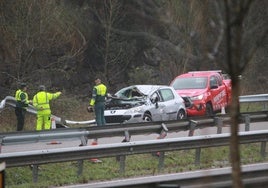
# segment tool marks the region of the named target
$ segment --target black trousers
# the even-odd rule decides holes
[[[15,108],[15,112],[17,119],[17,131],[22,131],[24,126],[24,122],[25,118],[26,110],[22,108],[17,107]]]

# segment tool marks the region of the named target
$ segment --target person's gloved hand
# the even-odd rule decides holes
[[[90,113],[94,111],[92,106],[88,106],[87,109],[88,112]]]

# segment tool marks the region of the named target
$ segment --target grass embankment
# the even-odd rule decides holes
[[[194,170],[225,167],[230,166],[229,161],[229,147],[219,147],[217,148],[209,148],[201,150],[201,162],[199,166],[194,165],[195,161],[195,150],[167,152],[165,158],[165,165],[162,173],[158,172],[158,158],[153,156],[150,154],[146,154],[127,156],[125,174],[121,175],[119,172],[119,162],[117,162],[115,158],[106,158],[102,159],[102,163],[92,163],[88,160],[84,160],[84,168],[82,176],[77,177],[77,162],[58,163],[42,165],[40,167],[38,178],[38,183],[32,183],[32,172],[30,167],[23,167],[6,169],[6,185],[11,188],[46,187],[58,186],[107,180],[131,177],[150,175],[154,175],[164,173],[175,173]],[[247,164],[267,161],[267,159],[262,159],[260,153],[260,144],[248,144],[241,146],[241,158],[242,164]]]
[[[154,175],[162,173],[174,173],[201,169],[216,168],[230,166],[229,159],[229,147],[219,147],[215,148],[201,149],[201,160],[200,165],[195,166],[195,150],[191,150],[168,152],[165,155],[165,165],[162,172],[158,172],[158,158],[149,154],[145,154],[129,156],[126,157],[126,165],[125,174],[123,175],[119,173],[119,162],[114,158],[104,158],[102,163],[92,163],[88,160],[84,160],[84,166],[82,175],[77,178],[77,162],[72,162],[49,164],[41,165],[38,176],[38,183],[32,183],[32,171],[30,167],[7,168],[6,171],[6,187],[10,188],[49,187],[90,182],[140,176],[150,175]],[[93,119],[92,114],[88,114],[86,111],[87,101],[85,102],[74,99],[60,98],[58,100],[53,102],[52,105],[53,114],[69,120],[86,120]],[[262,160],[260,153],[260,143],[253,144],[241,145],[241,164],[247,164],[268,161],[267,158]],[[0,113],[0,132],[10,132],[16,130],[16,119],[13,108],[8,108]],[[25,126],[25,130],[34,130],[35,126],[35,116],[27,114]],[[246,105],[242,111],[258,111],[255,107],[249,106],[256,110],[248,110]]]

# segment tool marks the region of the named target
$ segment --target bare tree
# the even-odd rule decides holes
[[[65,6],[54,1],[46,1],[42,0],[38,1],[30,1],[26,0],[10,2],[12,1],[1,0],[1,24],[0,28],[1,38],[0,45],[3,50],[0,55],[3,59],[1,65],[0,77],[3,78],[4,82],[10,82],[6,85],[11,86],[18,81],[23,81],[35,83],[41,82],[50,86],[52,82],[59,81],[53,74],[60,75],[61,80],[67,80],[70,75],[69,70],[74,70],[87,44],[87,40],[80,28],[75,26],[76,20],[78,20],[80,14],[73,14],[74,10],[68,10]]]
[[[227,63],[226,70],[230,74],[232,81],[232,94],[231,117],[231,129],[230,148],[232,169],[233,187],[238,188],[242,188],[243,186],[241,178],[240,156],[239,143],[238,130],[239,132],[239,118],[240,114],[239,97],[241,92],[240,87],[240,76],[243,72],[250,61],[252,57],[252,53],[255,53],[260,44],[259,42],[267,35],[267,30],[262,31],[263,35],[258,40],[255,44],[252,44],[250,51],[251,52],[249,56],[245,52],[243,46],[244,26],[247,16],[252,4],[253,4],[253,0],[224,0],[225,14],[225,23],[226,45],[226,65]]]
[[[123,37],[114,32],[113,28],[117,28],[124,17],[124,13],[122,7],[122,2],[115,0],[106,0],[101,2],[96,1],[95,6],[88,7],[95,17],[96,19],[95,27],[100,29],[99,35],[99,39],[94,44],[95,49],[100,60],[98,64],[95,68],[98,71],[93,73],[96,75],[101,75],[106,83],[110,86],[114,86],[118,78],[121,79],[123,74],[124,76],[130,62],[129,58],[132,56],[126,52],[130,45],[127,40]]]

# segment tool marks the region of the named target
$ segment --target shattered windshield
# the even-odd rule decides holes
[[[134,85],[136,86],[127,87],[120,90],[116,93],[114,94],[119,98],[131,99],[134,98],[143,98],[147,96],[157,88],[159,87],[147,85]]]
[[[106,101],[106,109],[128,109],[137,106],[143,105],[146,101],[145,99],[146,95],[144,95],[140,92],[138,91],[136,87],[126,87],[128,88],[124,88],[115,93],[114,97],[113,97]]]
[[[128,99],[141,97],[145,96],[135,87],[131,88],[124,88],[120,90],[115,94],[118,98],[123,98],[124,100],[124,98]]]
[[[150,100],[149,101],[149,96],[150,96],[161,86],[145,85],[135,85],[124,88],[123,88],[118,91],[111,97],[107,100],[106,101],[106,109],[126,109],[134,107],[144,105],[142,104],[147,104]]]
[[[178,78],[172,83],[172,87],[176,90],[191,89],[202,89],[206,88],[207,84],[207,77],[195,77],[191,78]]]

